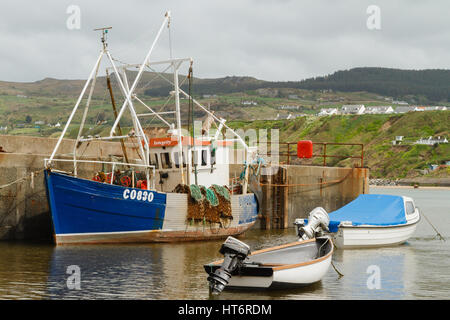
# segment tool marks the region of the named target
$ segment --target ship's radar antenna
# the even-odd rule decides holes
[[[102,28],[97,28],[93,30],[96,31],[101,31],[102,33],[101,37],[101,41],[103,45],[103,48],[106,49],[107,45],[107,41],[106,43],[107,38],[107,34],[109,29],[112,29],[112,27],[104,27]]]

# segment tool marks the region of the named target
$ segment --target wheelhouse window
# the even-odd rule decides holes
[[[208,154],[207,156],[208,150],[202,150],[201,157],[201,165],[203,166],[207,166],[208,160],[207,162],[208,158],[207,160]]]
[[[216,151],[212,152],[214,151],[211,151],[211,165],[215,165],[216,163]]]
[[[198,165],[198,156],[199,154],[197,150],[196,151],[192,151],[192,166],[197,165]]]
[[[173,154],[173,158],[175,165],[176,168],[179,168],[179,152],[174,152]],[[186,167],[186,159],[184,151],[182,154],[183,167]]]
[[[150,164],[155,166],[155,169],[159,169],[159,167],[158,154],[156,153],[152,154],[150,154]]]
[[[170,153],[166,152],[167,153],[161,153],[161,165],[163,169],[168,169],[172,168],[172,164],[170,160]]]
[[[406,204],[406,213],[409,215],[414,214],[415,210],[415,208],[413,202],[409,201],[407,201]]]

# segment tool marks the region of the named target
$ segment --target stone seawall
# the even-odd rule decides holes
[[[261,178],[263,198],[262,211],[262,216],[259,221],[259,227],[266,229],[291,228],[296,218],[306,218],[312,209],[322,207],[328,212],[333,211],[352,201],[360,194],[369,193],[369,186],[368,182],[369,168],[347,168],[292,165],[280,165],[263,169]],[[232,164],[230,171],[230,176],[238,176],[242,170],[242,166]]]
[[[43,171],[45,158],[49,158],[58,139],[34,137],[0,135],[0,148],[5,152],[0,152],[0,240],[17,239],[51,239],[52,227],[45,188]],[[84,142],[77,152],[83,155],[83,159],[93,159],[102,158],[109,161],[111,156],[122,156],[120,142],[102,142],[94,141],[88,144]],[[64,138],[55,158],[70,159],[74,145],[74,140]],[[90,176],[94,172],[100,169],[100,165],[88,164],[79,164],[79,176]],[[136,145],[127,143],[127,149],[131,158],[136,158]],[[70,171],[72,164],[68,163],[59,167]]]

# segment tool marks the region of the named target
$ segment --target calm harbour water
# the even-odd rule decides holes
[[[223,241],[210,241],[176,244],[167,244],[80,246],[55,247],[54,245],[7,242],[0,243],[0,299],[209,299],[209,292],[203,264],[222,257],[217,251]],[[219,299],[432,299],[450,299],[450,189],[413,189],[371,188],[371,193],[391,194],[411,196],[420,208],[434,224],[447,241],[436,239],[434,231],[423,218],[420,222],[414,235],[406,244],[388,248],[372,249],[336,250],[333,258],[334,264],[345,275],[341,279],[331,267],[321,282],[303,289],[268,291],[224,291]],[[275,231],[249,230],[242,240],[247,243],[255,250],[297,240],[292,228],[287,230]],[[69,276],[66,272],[69,265],[79,265],[81,273],[81,290],[68,290],[66,282]],[[373,264],[380,268],[381,288],[369,290],[366,283],[369,276],[367,268]]]

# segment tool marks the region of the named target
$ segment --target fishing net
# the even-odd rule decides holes
[[[230,190],[226,187],[215,185],[209,188],[205,188],[204,186],[191,185],[189,186],[180,184],[172,191],[176,193],[183,193],[188,194],[188,207],[187,218],[188,220],[197,222],[202,221],[212,223],[222,223],[221,219],[226,219],[231,220],[232,218]]]
[[[209,201],[213,198],[212,197],[211,192],[215,195],[213,191],[211,189],[207,189],[203,186],[201,186],[200,189],[206,201],[204,201],[204,217],[205,221],[212,223],[220,223],[220,217],[217,211],[217,205],[213,207],[213,203]],[[216,202],[217,201],[217,197],[215,197]]]
[[[224,198],[228,201],[230,200],[230,191],[227,187],[223,186],[221,186],[214,184],[212,187],[216,193]]]
[[[199,202],[203,200],[203,196],[199,186],[192,184],[189,187],[191,197],[197,202]]]
[[[206,199],[209,203],[210,205],[214,207],[218,206],[219,202],[218,198],[215,193],[213,189],[209,188],[207,189],[206,190]]]
[[[232,214],[230,191],[227,187],[223,186],[216,185],[212,185],[213,190],[214,189],[219,201],[219,204],[217,210],[221,218],[233,219]]]
[[[187,212],[187,219],[191,221],[202,221],[204,218],[204,204],[203,197],[199,188],[194,185],[194,187],[182,184],[178,184],[173,191],[175,193],[181,193],[188,194],[187,201],[188,201]]]

